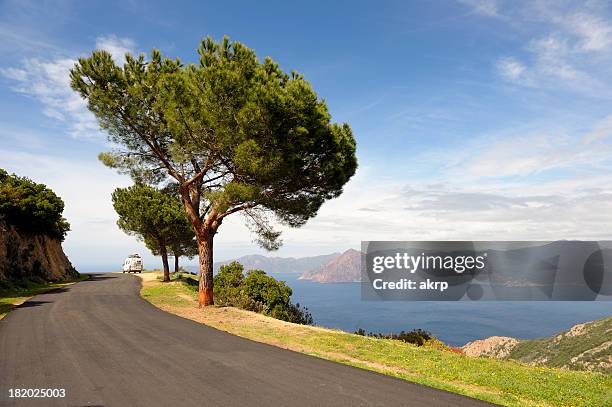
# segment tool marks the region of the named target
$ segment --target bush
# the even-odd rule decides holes
[[[236,301],[239,296],[244,279],[243,272],[243,268],[241,264],[233,261],[231,264],[222,266],[217,274],[214,278],[214,294],[215,304],[223,306],[238,306]]]
[[[354,333],[358,335],[372,337],[380,339],[389,339],[398,340],[409,343],[414,344],[418,346],[422,346],[431,340],[436,338],[432,334],[427,331],[420,329],[416,329],[409,331],[402,331],[398,334],[392,333],[391,334],[373,333],[371,332],[366,334],[366,331],[361,328],[354,332]]]
[[[63,240],[69,229],[69,224],[63,216],[64,202],[53,191],[42,184],[38,184],[26,178],[10,175],[4,170],[0,168],[0,219],[19,228],[24,231],[37,234],[43,234],[58,239]]]
[[[263,270],[250,270],[244,277],[242,264],[235,262],[221,267],[214,279],[214,294],[216,304],[224,306],[231,306],[262,313],[281,320],[302,324],[313,324],[313,318],[306,308],[301,308],[299,304],[293,304],[290,300],[293,291],[284,282],[267,275]]]

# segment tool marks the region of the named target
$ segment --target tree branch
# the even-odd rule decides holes
[[[203,178],[206,174],[212,167],[213,163],[213,156],[209,155],[205,164],[203,168],[190,179],[184,182],[184,186],[188,187],[195,182],[198,181],[202,180]]]
[[[252,208],[258,205],[258,203],[252,202],[251,202],[233,208],[226,211],[217,218],[220,220],[231,214],[235,213],[239,211]]]
[[[179,174],[177,173],[175,169],[170,163],[156,147],[154,143],[148,140],[147,136],[137,129],[136,127],[120,108],[119,107],[118,112],[122,119],[127,122],[129,126],[140,138],[143,141],[147,144],[153,153],[164,165],[168,170],[171,176],[172,176],[181,182],[184,182],[184,178]]]

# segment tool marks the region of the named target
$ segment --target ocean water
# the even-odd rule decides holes
[[[351,332],[361,328],[367,331],[390,333],[419,328],[427,330],[446,343],[453,346],[460,346],[470,341],[496,335],[527,339],[551,335],[568,329],[575,324],[605,317],[612,315],[612,302],[463,302],[361,301],[360,283],[336,283],[324,284],[298,279],[299,273],[273,273],[274,278],[285,281],[293,290],[292,301],[307,307],[312,314],[316,325],[340,329]]]

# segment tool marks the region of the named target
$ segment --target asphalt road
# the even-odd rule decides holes
[[[7,315],[0,323],[0,406],[251,406],[480,406],[488,404],[476,400],[363,370],[254,342],[160,311],[139,297],[140,280],[135,276],[115,274],[95,274],[91,279],[60,290],[35,297]],[[51,399],[9,399],[8,388],[48,388],[65,389],[66,397]]]

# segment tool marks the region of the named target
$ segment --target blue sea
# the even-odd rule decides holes
[[[299,279],[299,273],[272,273],[275,278],[286,281],[293,291],[292,301],[307,307],[312,314],[316,325],[340,329],[351,332],[361,328],[367,331],[388,333],[419,328],[427,330],[446,343],[453,346],[460,346],[470,341],[496,335],[527,339],[551,335],[568,329],[575,324],[605,317],[612,315],[612,302],[485,302],[449,301],[445,302],[389,301],[361,301],[360,283],[329,283],[325,284]]]

